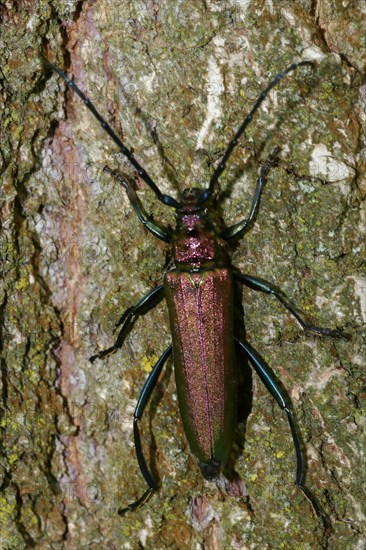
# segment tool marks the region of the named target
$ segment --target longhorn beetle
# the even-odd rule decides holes
[[[165,274],[163,283],[143,296],[136,305],[126,310],[117,325],[121,327],[115,344],[90,358],[92,362],[114,353],[121,347],[135,319],[165,297],[168,305],[172,342],[156,362],[143,387],[134,412],[133,427],[136,454],[139,466],[148,488],[140,498],[125,508],[118,509],[120,516],[139,507],[148,500],[157,487],[143,454],[139,429],[139,422],[164,365],[169,357],[173,353],[178,402],[185,431],[190,447],[206,480],[213,481],[218,478],[228,458],[231,449],[235,424],[237,381],[235,362],[235,348],[243,352],[266,387],[287,416],[295,449],[297,465],[295,482],[312,504],[315,511],[324,525],[325,519],[313,495],[305,485],[305,468],[300,436],[295,424],[290,404],[264,360],[247,341],[234,336],[234,316],[233,289],[235,283],[241,283],[254,290],[273,295],[289,310],[303,328],[318,334],[336,337],[343,336],[341,331],[317,327],[304,320],[282,291],[270,283],[248,274],[242,274],[231,267],[226,242],[241,236],[250,229],[257,213],[265,178],[279,151],[277,146],[260,171],[248,217],[224,230],[217,230],[213,212],[212,197],[219,178],[225,169],[227,161],[252,118],[272,88],[286,75],[300,66],[313,66],[311,61],[301,61],[291,65],[275,77],[260,94],[251,110],[229,144],[206,189],[202,190],[195,187],[184,189],[179,200],[162,192],[86,96],[64,72],[51,64],[47,64],[75,91],[136,170],[138,175],[153,190],[160,202],[176,210],[176,228],[172,229],[157,222],[147,214],[140,202],[133,187],[122,175],[105,165],[104,170],[116,179],[123,187],[139,219],[152,234],[171,245],[175,267]]]

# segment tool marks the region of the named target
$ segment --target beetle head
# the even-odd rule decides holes
[[[200,194],[200,190],[195,187],[191,187],[193,188],[188,188],[184,189],[182,193],[182,198],[181,205],[182,207],[189,206],[193,206],[191,207],[198,206],[198,205]]]

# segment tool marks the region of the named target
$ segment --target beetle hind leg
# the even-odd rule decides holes
[[[305,485],[305,460],[304,453],[302,448],[300,432],[296,426],[292,411],[289,403],[275,377],[271,372],[268,366],[264,360],[254,348],[246,341],[242,342],[235,338],[236,343],[245,353],[254,369],[264,384],[276,401],[282,410],[286,412],[287,417],[289,424],[294,445],[296,457],[296,468],[295,483],[301,490],[309,502],[322,525],[323,529],[327,530],[329,527],[329,521],[327,517],[323,512],[315,497],[312,493]]]
[[[152,494],[156,491],[158,487],[151,474],[145,460],[143,452],[140,433],[138,423],[151,396],[151,394],[156,384],[163,367],[172,351],[172,344],[167,348],[157,361],[144,384],[137,403],[134,414],[133,429],[136,454],[139,466],[142,474],[149,487],[141,497],[126,507],[118,510],[119,516],[124,516],[127,512],[134,511],[150,500]]]

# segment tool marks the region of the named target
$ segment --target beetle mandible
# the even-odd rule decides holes
[[[240,273],[232,268],[226,248],[227,241],[240,237],[251,228],[257,212],[265,178],[279,151],[277,146],[260,171],[248,217],[222,231],[217,230],[210,206],[213,192],[231,154],[254,115],[270,91],[284,76],[301,66],[313,66],[313,62],[305,60],[292,64],[274,78],[260,94],[251,110],[229,144],[206,189],[190,188],[184,190],[179,201],[162,192],[86,96],[63,71],[48,62],[49,67],[64,79],[80,98],[127,158],[138,174],[155,193],[159,201],[176,210],[176,226],[174,230],[155,221],[146,213],[130,183],[122,175],[106,166],[104,170],[116,179],[125,189],[132,206],[139,219],[152,234],[171,245],[175,266],[165,274],[163,283],[143,296],[136,305],[127,309],[116,326],[121,326],[115,345],[90,357],[91,361],[104,358],[121,348],[135,318],[156,304],[165,296],[168,305],[172,342],[156,362],[143,387],[134,412],[133,427],[136,454],[139,466],[148,488],[140,498],[125,508],[120,508],[118,513],[122,515],[139,507],[148,500],[157,487],[144,457],[138,424],[165,363],[173,352],[175,375],[179,406],[186,436],[204,478],[210,481],[217,479],[227,461],[231,449],[235,424],[237,381],[235,359],[235,348],[242,350],[257,374],[287,416],[294,444],[297,464],[295,482],[312,504],[320,519],[325,520],[315,498],[305,484],[305,468],[300,436],[294,421],[290,403],[264,360],[250,344],[234,335],[234,319],[233,287],[235,283],[241,283],[255,290],[275,296],[294,316],[303,328],[318,334],[339,337],[343,335],[341,331],[317,327],[304,320],[282,291],[272,284],[253,276]]]

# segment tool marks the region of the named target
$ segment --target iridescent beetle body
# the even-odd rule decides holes
[[[208,220],[205,210],[196,206],[193,200],[177,211],[177,225],[172,245],[176,269],[168,272],[164,278],[164,289],[169,313],[173,347],[174,368],[179,406],[186,435],[192,451],[197,459],[204,477],[210,480],[216,478],[227,460],[232,444],[236,413],[236,381],[233,327],[233,276],[226,257],[225,244]]]
[[[105,166],[105,171],[115,177],[124,188],[139,219],[153,235],[171,244],[175,267],[164,275],[164,283],[148,293],[124,313],[117,325],[122,325],[114,345],[92,357],[91,361],[104,358],[121,347],[136,317],[142,314],[165,296],[169,312],[172,342],[156,363],[143,386],[134,414],[134,435],[137,460],[148,487],[143,496],[127,507],[119,510],[120,515],[137,508],[148,500],[157,487],[144,458],[138,424],[166,360],[173,353],[179,407],[187,439],[205,478],[209,480],[217,479],[228,459],[232,445],[236,414],[237,381],[235,347],[243,352],[282,410],[286,412],[296,452],[297,467],[295,482],[312,504],[320,519],[324,522],[324,517],[313,495],[305,485],[305,469],[299,434],[295,426],[291,406],[265,361],[247,341],[238,339],[234,333],[234,284],[241,283],[252,289],[275,296],[296,318],[304,329],[330,336],[343,336],[340,331],[316,327],[308,323],[277,287],[257,277],[240,273],[232,269],[226,249],[226,242],[241,236],[253,226],[266,176],[278,153],[277,147],[261,169],[248,217],[222,231],[216,228],[210,200],[218,179],[224,170],[227,161],[253,116],[270,91],[286,74],[300,66],[313,64],[307,60],[292,65],[274,78],[259,96],[252,109],[229,144],[206,189],[189,188],[183,191],[180,201],[162,193],[134,156],[77,86],[61,70],[50,64],[50,68],[61,76],[83,101],[160,201],[176,210],[176,226],[174,230],[158,223],[147,215],[130,183],[119,173]]]

